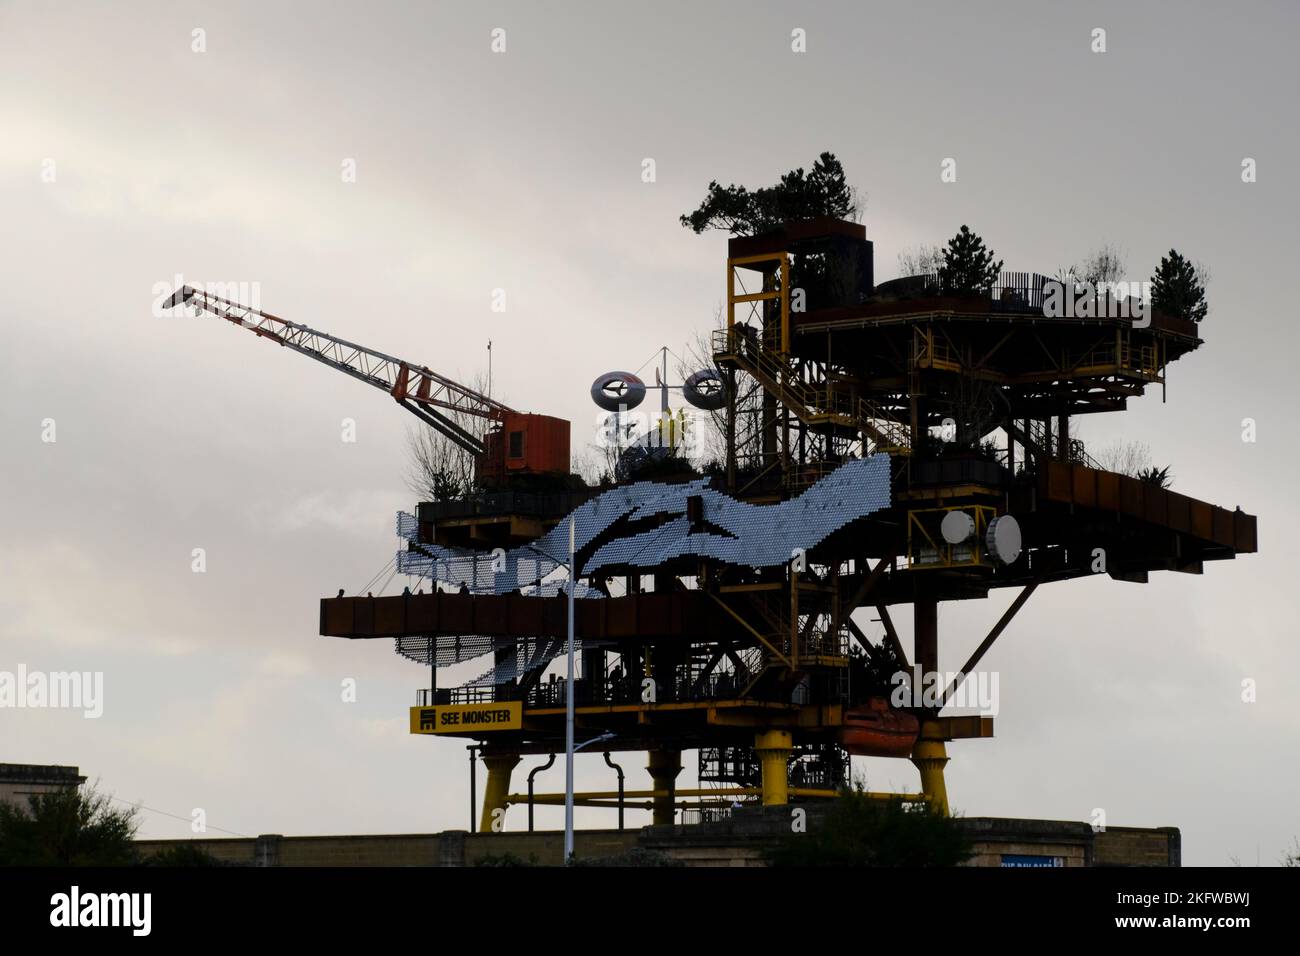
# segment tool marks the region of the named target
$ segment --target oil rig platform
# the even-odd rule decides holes
[[[575,795],[578,806],[651,810],[655,824],[673,823],[679,812],[723,815],[735,802],[773,805],[832,797],[847,781],[850,754],[910,759],[920,774],[916,793],[887,795],[949,809],[944,773],[951,741],[993,736],[991,716],[944,711],[1022,606],[1045,584],[1102,573],[1121,581],[1144,582],[1153,570],[1200,574],[1207,563],[1256,551],[1256,519],[1099,466],[1070,431],[1076,416],[1123,411],[1129,399],[1165,387],[1170,364],[1202,346],[1197,323],[1151,309],[1143,318],[1088,309],[1053,317],[1045,307],[1051,280],[1032,273],[1003,273],[991,288],[953,294],[927,275],[874,283],[872,246],[860,224],[820,218],[728,242],[726,326],[712,335],[714,399],[698,402],[715,416],[726,454],[713,470],[646,479],[633,474],[602,488],[510,484],[510,476],[568,471],[567,431],[550,418],[518,414],[410,362],[358,372],[448,435],[440,408],[474,411],[490,423],[488,438],[471,444],[491,485],[398,515],[398,569],[413,580],[403,595],[327,597],[320,602],[320,634],[340,639],[393,639],[398,653],[428,670],[410,713],[411,733],[459,738],[488,769],[478,829],[500,829],[511,806],[552,804],[565,795],[534,793],[532,772],[525,791],[511,789],[512,772],[523,758],[564,752],[567,684],[551,666],[564,651],[568,622],[566,566],[572,541],[574,627],[580,660],[573,687],[578,738],[617,772],[618,788]],[[1003,588],[1015,596],[968,660],[944,662],[956,679],[936,693],[896,704],[897,674],[940,674],[939,602],[981,599]],[[192,292],[180,297],[265,335],[303,345],[301,327]],[[628,790],[613,754],[645,751],[652,789]],[[460,686],[440,686],[439,670],[481,659],[482,675]],[[699,788],[677,787],[684,752],[697,752]],[[894,623],[899,613],[912,615],[913,646],[905,649]],[[853,616],[870,608],[882,633],[868,635]],[[613,372],[601,382],[639,387],[636,376]]]

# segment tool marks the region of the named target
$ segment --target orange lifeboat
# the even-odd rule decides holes
[[[851,754],[860,756],[909,757],[919,733],[919,721],[912,714],[891,708],[885,698],[872,698],[864,704],[844,711],[839,743]]]

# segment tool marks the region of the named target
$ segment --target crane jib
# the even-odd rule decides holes
[[[387,391],[408,410],[424,412],[420,417],[459,444],[481,450],[482,445],[474,436],[434,410],[436,406],[497,421],[514,410],[502,403],[430,370],[391,356],[186,285],[162,303],[167,309],[190,303],[213,315],[248,329],[260,337],[268,338],[369,384]],[[413,375],[419,377],[412,390],[411,379]]]

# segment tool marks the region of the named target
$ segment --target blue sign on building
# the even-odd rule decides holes
[[[1059,856],[1002,854],[1000,867],[1064,867],[1064,858]]]

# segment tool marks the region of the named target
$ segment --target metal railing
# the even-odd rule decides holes
[[[725,671],[712,674],[702,680],[679,672],[668,678],[665,674],[655,678],[655,703],[665,703],[736,698],[747,684],[747,675]],[[642,703],[643,689],[640,679],[624,676],[619,678],[592,679],[580,678],[574,681],[574,699],[577,706],[608,705]],[[524,699],[528,707],[543,709],[564,707],[567,699],[566,680],[558,678],[553,681],[542,682],[529,689]]]
[[[1048,435],[1042,422],[1036,419],[1029,419],[1028,438],[1050,458],[1060,459],[1060,436],[1054,433]],[[1102,466],[1088,454],[1082,440],[1069,437],[1065,460],[1094,469],[1104,470]]]
[[[715,360],[731,358],[741,364],[800,419],[809,423],[831,421],[857,428],[873,443],[876,451],[903,454],[910,454],[910,429],[868,399],[859,398],[855,401],[852,393],[834,387],[831,383],[817,384],[805,382],[781,355],[761,346],[757,332],[744,326],[715,330],[712,340]]]
[[[1040,274],[1029,272],[1002,272],[990,286],[975,289],[957,290],[946,288],[937,272],[904,277],[881,284],[878,288],[879,293],[918,297],[925,296],[957,296],[989,300],[993,311],[1022,312],[1042,312],[1046,298],[1047,282],[1055,281]]]
[[[440,691],[434,698],[436,702],[454,704],[487,703],[518,699],[518,686],[512,683],[497,684],[469,685]],[[446,693],[449,697],[444,701],[440,699],[441,693]],[[427,694],[427,689],[420,693]]]
[[[1099,317],[1120,313],[1119,317],[1129,317],[1138,314],[1138,300],[1132,297],[1122,301],[1111,293],[1112,286],[1103,284],[1089,293],[1081,279],[1051,277],[1031,272],[1001,272],[993,283],[987,287],[963,290],[945,289],[938,273],[902,277],[882,283],[875,289],[878,294],[905,297],[929,297],[950,296],[988,300],[991,312],[1032,314],[1049,318],[1049,305],[1064,306],[1064,295],[1072,298],[1069,315],[1088,314]]]

